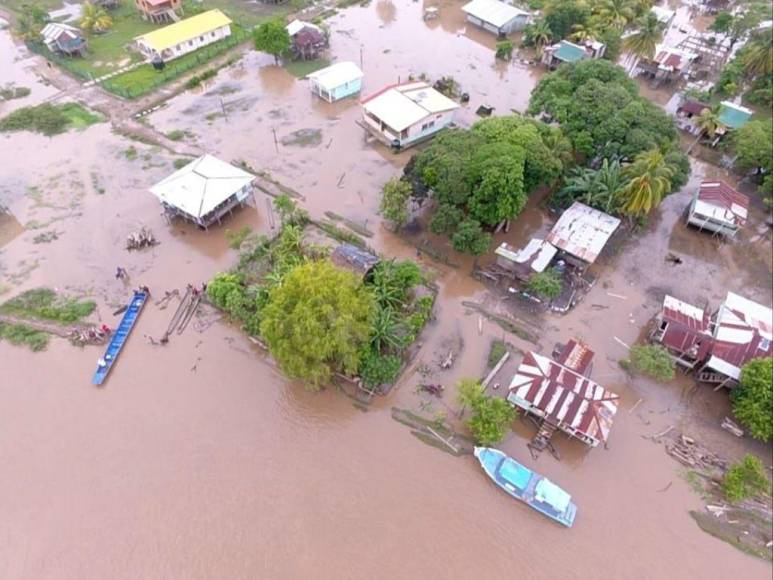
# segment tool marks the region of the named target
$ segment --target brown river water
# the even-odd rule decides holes
[[[532,578],[770,578],[770,564],[748,556],[700,531],[687,512],[702,506],[662,448],[643,438],[672,424],[715,439],[730,454],[739,452],[715,425],[728,406],[725,393],[702,392],[696,397],[701,414],[684,397],[693,384],[686,378],[665,386],[626,378],[616,363],[626,352],[614,338],[633,344],[667,289],[686,299],[718,301],[729,288],[770,304],[770,240],[757,213],[742,241],[728,246],[684,228],[679,219],[693,185],[717,170],[695,162],[691,186],[667,199],[646,230],[608,255],[601,265],[602,278],[580,306],[565,317],[535,316],[541,352],[574,335],[589,342],[598,353],[593,377],[623,397],[608,449],[587,450],[575,441],[558,438],[561,463],[546,454],[533,462],[524,445],[532,430],[519,422],[501,448],[571,491],[580,510],[574,529],[566,530],[499,492],[469,455],[458,459],[418,441],[389,415],[392,405],[418,412],[424,399],[413,390],[417,379],[412,368],[391,394],[362,410],[333,388],[314,395],[282,377],[264,354],[227,323],[191,328],[164,347],[153,346],[146,337],[162,335],[174,310],[148,305],[103,390],[89,385],[99,348],[77,349],[58,339],[41,354],[0,343],[0,580],[187,579]],[[0,135],[0,192],[15,217],[0,223],[0,281],[6,297],[41,284],[94,297],[100,318],[114,326],[112,312],[131,290],[112,276],[117,264],[128,268],[132,285],[147,284],[157,293],[205,280],[233,264],[237,254],[228,248],[222,229],[249,225],[258,231],[270,231],[263,198],[208,234],[179,223],[167,225],[146,188],[170,172],[173,155],[111,134],[107,123],[50,139],[26,133]],[[313,216],[331,209],[374,230],[373,245],[388,255],[415,256],[415,249],[383,228],[376,213],[379,187],[408,160],[363,139],[355,100],[331,106],[311,99],[305,84],[253,52],[199,91],[180,94],[148,121],[162,131],[189,129],[200,148],[228,160],[243,159],[299,190]],[[409,74],[453,74],[472,97],[459,122],[470,123],[480,102],[492,103],[499,113],[523,109],[539,74],[520,67],[493,64],[493,37],[465,27],[458,3],[443,2],[439,21],[423,23],[421,2],[382,2],[350,9],[331,19],[333,55],[358,61],[362,44],[366,94]],[[471,262],[443,247],[460,267],[438,266],[438,318],[427,328],[416,361],[433,361],[453,336],[465,344],[453,367],[436,375],[447,386],[464,376],[482,376],[490,339],[503,337],[501,329],[464,309],[461,301],[493,302],[485,288],[469,276]],[[549,228],[553,219],[533,202],[503,238],[515,244]],[[148,251],[128,253],[122,248],[126,234],[148,225],[162,243]],[[301,128],[321,131],[316,144],[274,146],[272,128],[288,144]],[[457,409],[449,388],[433,410]],[[34,236],[54,230],[59,238],[49,244],[34,243]],[[677,269],[662,260],[669,250],[685,260]],[[46,98],[45,87],[36,87],[27,103]],[[422,51],[410,45],[419,33],[428,38]],[[229,118],[214,117],[222,97]],[[523,349],[531,346],[509,335],[506,339]],[[124,155],[130,145],[137,148],[136,160]],[[637,413],[627,412],[641,398]]]

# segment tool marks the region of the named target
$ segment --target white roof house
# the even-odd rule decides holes
[[[352,62],[348,61],[343,61],[312,73],[307,76],[311,84],[312,90],[323,98],[331,102],[359,92],[361,88],[361,82],[364,75],[360,68]]]
[[[151,187],[150,192],[154,194],[170,215],[180,215],[204,227],[219,219],[235,206],[245,201],[250,193],[254,175],[220,160],[213,156],[205,154]]]
[[[720,181],[704,181],[695,193],[688,210],[687,222],[700,228],[731,237],[735,235],[746,223],[748,218],[749,198],[734,189],[724,182]]]
[[[364,114],[363,119],[367,128],[383,135],[394,146],[402,147],[433,134],[452,123],[452,113],[460,106],[424,82],[413,82],[407,84],[391,86],[365,99],[362,104]]]
[[[563,213],[547,237],[547,241],[556,247],[588,264],[593,263],[598,257],[608,240],[620,224],[620,220],[579,202],[574,202],[572,206]]]
[[[462,10],[467,14],[467,20],[496,34],[506,34],[524,27],[531,18],[531,14],[514,6],[498,0],[473,0],[463,6]]]
[[[285,27],[288,33],[291,38],[295,36],[299,32],[305,28],[310,28],[321,32],[321,29],[319,27],[312,23],[296,19],[291,22]]]
[[[650,12],[655,15],[659,22],[666,25],[667,27],[671,25],[675,17],[676,11],[656,5],[651,7]]]
[[[557,253],[557,249],[549,243],[543,240],[534,238],[530,240],[525,247],[517,250],[512,247],[508,243],[504,242],[495,250],[495,254],[503,259],[521,267],[529,273],[539,273],[545,270]]]

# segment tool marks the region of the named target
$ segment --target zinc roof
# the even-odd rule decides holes
[[[213,9],[134,38],[144,43],[154,50],[159,52],[215,30],[231,23],[231,19],[218,9]]]
[[[422,82],[416,82],[390,87],[364,100],[362,104],[364,109],[377,117],[396,131],[401,131],[429,116],[434,114],[456,109],[459,105],[432,88],[429,84]]]
[[[505,3],[498,0],[473,0],[462,7],[463,11],[472,16],[500,28],[519,16],[528,16],[530,13]]]
[[[558,248],[589,263],[593,263],[597,258],[610,237],[620,224],[620,220],[579,202],[574,202],[572,206],[563,213],[547,237],[547,241]]]
[[[349,61],[343,61],[309,74],[308,78],[313,79],[321,86],[330,91],[344,84],[360,79],[364,76],[363,72],[353,63]]]

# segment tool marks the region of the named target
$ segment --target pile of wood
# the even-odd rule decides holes
[[[133,232],[127,236],[126,245],[126,249],[131,251],[153,246],[159,243],[149,229],[142,227],[139,231]]]
[[[665,445],[667,452],[681,463],[689,467],[709,470],[717,468],[723,471],[727,469],[728,465],[727,461],[703,447],[692,438],[686,436],[682,434],[675,437]]]

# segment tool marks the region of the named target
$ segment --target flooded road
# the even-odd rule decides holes
[[[533,462],[524,445],[531,432],[521,424],[501,448],[570,490],[580,510],[574,529],[566,530],[505,496],[486,478],[472,457],[455,458],[420,442],[389,416],[392,405],[419,411],[410,372],[392,394],[362,411],[333,388],[316,395],[283,378],[266,357],[229,324],[192,327],[165,347],[152,346],[146,337],[162,334],[174,309],[147,308],[103,390],[88,384],[100,351],[54,340],[44,354],[0,344],[0,580],[215,578],[352,579],[511,577],[515,572],[529,578],[770,578],[770,566],[702,533],[687,513],[701,505],[661,448],[642,438],[667,426],[684,408],[679,387],[629,382],[616,365],[623,353],[613,336],[632,344],[658,302],[650,287],[665,279],[685,298],[721,297],[725,289],[756,288],[748,297],[764,300],[767,237],[724,246],[677,224],[689,191],[670,197],[645,233],[608,259],[603,278],[582,305],[565,318],[544,317],[539,349],[549,353],[554,341],[574,336],[587,340],[599,354],[594,378],[623,397],[609,449],[586,450],[578,442],[559,439],[562,463],[546,455]],[[126,299],[131,286],[146,284],[156,293],[209,279],[236,261],[223,232],[246,225],[269,232],[263,201],[209,234],[180,223],[166,224],[148,187],[172,171],[172,156],[112,134],[106,123],[51,139],[28,134],[0,135],[0,156],[17,162],[0,166],[0,190],[13,213],[14,235],[0,250],[0,284],[12,294],[41,285],[89,295],[97,301],[99,318],[114,326],[113,310]],[[370,220],[374,245],[386,253],[413,257],[415,250],[382,227],[376,213],[381,183],[399,172],[408,158],[364,141],[354,100],[332,106],[313,100],[304,85],[260,55],[250,53],[235,70],[224,71],[199,94],[185,93],[150,118],[160,130],[188,129],[202,148],[226,160],[243,159],[299,190],[313,216],[330,209],[355,220]],[[406,1],[351,8],[332,19],[334,55],[358,61],[362,42],[367,93],[407,73],[455,74],[472,96],[470,108],[501,76],[493,62],[492,39],[465,29],[456,3],[442,4],[439,22],[423,23],[420,4]],[[460,268],[438,267],[439,307],[416,360],[429,360],[449,336],[462,336],[465,350],[441,380],[447,385],[464,376],[481,376],[490,339],[502,337],[502,330],[470,313],[461,301],[483,301],[487,290],[469,276],[471,260],[453,256]],[[536,78],[511,66],[506,73],[511,89],[484,96],[499,112],[524,105],[521,88]],[[505,237],[515,243],[549,227],[551,222],[534,201]],[[122,248],[126,235],[144,224],[152,229],[161,245],[130,254]],[[320,129],[319,146],[274,145],[272,127],[281,139],[302,129]],[[431,34],[433,50],[425,54],[395,45],[418,34]],[[686,258],[678,272],[659,262],[666,248]],[[130,271],[130,286],[112,278],[117,264]],[[34,243],[35,234],[55,230],[59,236],[49,244]],[[451,393],[434,410],[457,411]],[[647,398],[635,415],[626,411],[640,398]],[[694,181],[711,170],[696,164]],[[228,118],[216,116],[223,97]],[[593,302],[610,306],[601,312],[588,308]],[[507,340],[523,348],[532,346],[508,335]],[[607,291],[628,296],[615,303]]]

